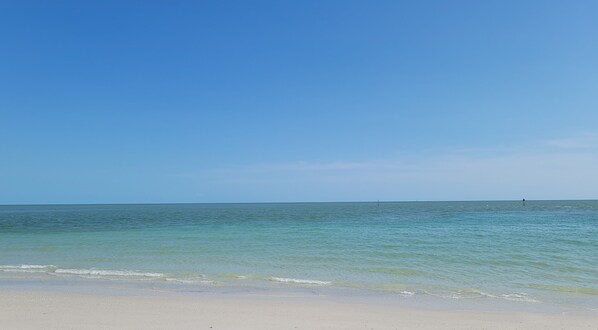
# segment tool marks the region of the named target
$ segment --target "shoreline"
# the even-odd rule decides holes
[[[464,311],[460,310],[430,310],[381,304],[370,304],[344,301],[325,296],[257,296],[237,294],[219,294],[171,295],[167,294],[145,295],[130,293],[90,293],[20,290],[0,290],[0,328],[15,329],[62,329],[66,328],[89,329],[141,328],[146,329],[312,329],[433,329],[444,328],[467,329],[598,329],[598,315],[577,315],[566,313]]]
[[[46,274],[23,274],[13,277],[0,276],[0,292],[30,292],[103,296],[134,296],[188,298],[207,298],[234,297],[239,300],[267,300],[283,298],[298,299],[322,299],[342,303],[392,307],[402,309],[422,310],[435,312],[462,311],[474,312],[507,313],[519,312],[549,314],[567,314],[598,317],[598,310],[592,302],[569,304],[564,302],[573,299],[587,299],[593,297],[588,295],[567,296],[563,295],[560,303],[531,300],[510,299],[486,294],[480,296],[462,297],[441,296],[432,294],[415,294],[407,295],[402,292],[322,285],[271,282],[266,286],[260,282],[239,282],[239,284],[227,284],[190,283],[175,281],[148,279],[144,280],[134,279],[114,279],[80,276],[58,276],[52,277]]]
[[[309,299],[322,297],[341,302],[369,304],[436,311],[447,311],[456,310],[480,312],[525,312],[554,314],[563,313],[582,315],[598,316],[598,308],[595,308],[596,296],[583,294],[573,295],[569,294],[551,295],[549,300],[522,299],[518,297],[500,296],[478,291],[465,292],[462,296],[444,295],[422,292],[414,293],[403,291],[381,290],[353,287],[346,287],[299,282],[259,281],[247,279],[223,283],[209,280],[200,282],[192,282],[173,280],[166,278],[129,279],[125,278],[108,278],[100,276],[66,275],[51,275],[43,273],[0,273],[0,291],[71,293],[89,295],[175,296],[188,297],[195,297],[199,295],[216,297],[221,296],[235,296],[243,299],[247,297],[292,297]]]

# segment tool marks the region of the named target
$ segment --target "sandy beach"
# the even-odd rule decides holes
[[[580,315],[506,312],[430,311],[377,305],[342,302],[316,298],[292,298],[274,297],[266,299],[252,299],[248,297],[214,297],[105,295],[56,292],[16,291],[1,291],[0,296],[0,329],[7,329],[598,329],[598,317]]]

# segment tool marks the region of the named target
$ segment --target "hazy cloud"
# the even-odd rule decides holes
[[[430,155],[414,155],[397,159],[375,160],[363,162],[343,161],[304,161],[231,166],[186,174],[200,185],[211,189],[207,193],[212,193],[238,191],[240,196],[251,195],[258,201],[344,200],[437,200],[516,199],[525,197],[531,199],[568,199],[575,198],[590,199],[598,197],[598,154],[589,148],[594,146],[590,142],[595,135],[587,134],[580,137],[550,140],[551,149],[532,146],[525,148],[502,148],[500,153],[492,154],[485,151],[464,151]]]
[[[586,132],[573,137],[562,138],[549,140],[545,143],[549,146],[564,149],[583,149],[598,148],[598,134]]]

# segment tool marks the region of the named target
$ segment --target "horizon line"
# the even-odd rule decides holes
[[[524,198],[520,199],[491,199],[469,200],[378,200],[356,201],[277,201],[255,202],[141,202],[119,203],[34,203],[0,204],[0,206],[50,206],[103,205],[182,205],[205,204],[320,204],[343,203],[410,203],[451,202],[455,203],[466,202],[521,202]],[[525,202],[537,201],[535,202],[554,201],[598,201],[598,199],[529,199],[525,198]]]

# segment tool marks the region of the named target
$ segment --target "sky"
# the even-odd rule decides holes
[[[75,203],[257,202],[566,199],[597,199],[598,191],[598,1],[172,1],[0,1],[0,6],[0,204]]]

